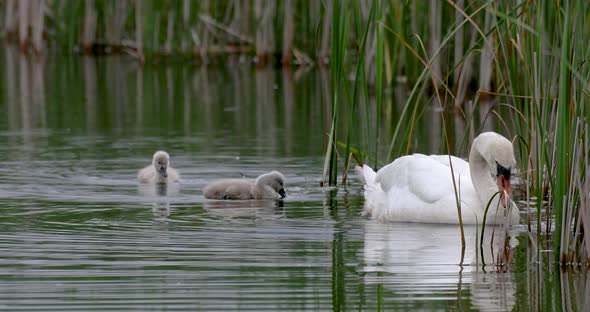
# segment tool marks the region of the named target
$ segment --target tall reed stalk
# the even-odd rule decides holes
[[[326,149],[326,153],[323,171],[323,184],[335,185],[337,180],[338,167],[335,141],[336,139],[336,125],[338,118],[341,99],[342,95],[339,90],[342,88],[342,78],[344,71],[346,46],[345,44],[348,36],[349,26],[349,17],[345,14],[348,1],[334,1],[332,11],[337,18],[332,24],[332,41],[332,60],[330,64],[331,72],[331,100],[332,114],[330,130],[328,134],[328,139]]]

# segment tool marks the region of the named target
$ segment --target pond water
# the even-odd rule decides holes
[[[353,176],[348,187],[320,188],[324,143],[330,112],[324,105],[326,82],[322,73],[316,70],[281,71],[259,70],[238,63],[202,68],[176,64],[162,64],[139,67],[133,60],[122,57],[86,58],[50,58],[38,63],[7,49],[0,54],[0,152],[5,165],[0,170],[0,309],[11,310],[302,310],[468,310],[493,311],[550,309],[567,310],[583,307],[589,290],[587,274],[573,273],[563,274],[549,273],[529,249],[525,233],[512,229],[515,260],[508,270],[488,264],[494,257],[484,252],[488,265],[484,267],[475,252],[475,228],[466,228],[467,248],[463,262],[457,226],[379,223],[361,218],[362,184]],[[200,189],[215,178],[253,177],[275,168],[286,175],[288,197],[281,201],[246,201],[228,203],[204,200]],[[154,151],[165,148],[182,177],[180,185],[163,189],[138,187],[135,178],[138,169],[150,163]],[[422,152],[440,148],[433,139]]]

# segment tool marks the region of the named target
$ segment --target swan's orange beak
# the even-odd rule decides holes
[[[510,176],[506,177],[503,175],[499,175],[497,178],[497,184],[500,195],[500,202],[502,206],[507,207],[509,201],[512,197],[512,191],[509,177]]]

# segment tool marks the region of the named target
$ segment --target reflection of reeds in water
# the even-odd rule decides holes
[[[559,266],[556,266],[555,259],[551,254],[545,253],[539,254],[532,248],[526,254],[526,262],[535,265],[527,265],[527,268],[517,275],[518,287],[519,292],[528,294],[528,296],[519,299],[518,305],[532,311],[584,311],[590,302],[590,275],[586,268],[568,268],[568,270],[560,270]]]
[[[33,132],[40,128],[45,128],[47,125],[47,115],[44,72],[45,64],[42,59],[37,58],[18,53],[13,47],[6,47],[5,52],[6,90],[6,101],[9,130],[22,133],[23,152],[26,154],[30,152],[34,146]]]
[[[167,120],[166,124],[173,124],[175,119],[175,115],[179,113],[175,109],[176,98],[175,97],[175,83],[172,72],[172,69],[169,67],[165,69],[166,85],[166,90],[167,106],[166,108],[168,120]]]
[[[32,121],[32,116],[33,111],[31,108],[31,84],[29,66],[30,64],[26,56],[21,54],[18,59],[19,69],[19,101],[21,112],[21,123],[23,132],[30,132],[33,126]]]
[[[298,130],[295,127],[293,115],[295,114],[296,104],[296,100],[295,81],[293,75],[293,73],[290,68],[285,68],[282,72],[281,79],[282,77],[282,89],[284,117],[284,131],[287,133],[294,133]],[[288,154],[292,154],[294,148],[291,140],[285,141],[285,150]]]
[[[18,100],[18,96],[16,93],[18,89],[17,86],[18,79],[15,78],[18,76],[18,65],[16,57],[17,53],[14,48],[6,47],[5,50],[5,70],[6,94],[7,106],[8,126],[10,130],[14,130],[19,128],[17,121],[19,119],[18,115],[18,111],[20,108],[17,104]]]
[[[142,67],[139,67],[136,72],[135,98],[135,104],[136,116],[135,118],[137,127],[139,127],[143,124],[144,106],[144,72]]]
[[[35,57],[22,54],[9,45],[2,56],[6,63],[2,89],[7,90],[4,97],[6,102],[5,119],[10,130],[27,134],[27,139],[35,136],[33,132],[41,128],[58,129],[68,128],[75,132],[82,130],[92,134],[115,133],[131,130],[136,133],[147,131],[153,135],[155,129],[164,129],[179,133],[203,133],[213,143],[202,145],[203,151],[216,148],[216,142],[228,140],[232,142],[247,140],[253,144],[246,147],[250,150],[256,149],[265,155],[291,153],[320,153],[321,136],[311,135],[321,124],[321,107],[316,105],[322,81],[317,77],[317,72],[286,69],[282,73],[271,67],[260,68],[255,71],[248,65],[236,63],[230,68],[177,66],[173,63],[162,66],[140,66],[124,57],[116,56],[101,58],[87,56],[56,59],[49,55],[40,62]],[[300,84],[301,88],[295,95],[295,90]]]
[[[191,105],[193,98],[191,95],[191,88],[189,83],[183,89],[182,87],[183,93],[183,105],[182,112],[184,128],[183,131],[187,137],[191,133],[190,129],[191,119]],[[188,69],[182,69],[182,81],[186,81],[186,82],[190,81],[190,75]]]
[[[276,119],[277,115],[276,111],[277,107],[275,100],[274,102],[275,84],[275,79],[274,74],[270,67],[258,68],[255,73],[256,80],[256,94],[255,98],[256,120],[256,134],[258,138],[259,148],[260,153],[264,155],[267,153],[266,148],[269,146],[277,147],[277,123]]]
[[[31,112],[35,115],[34,118],[34,126],[36,127],[45,128],[47,124],[47,116],[45,93],[45,64],[44,60],[35,58],[31,63],[31,90],[29,95],[31,98],[32,107],[34,107]]]
[[[207,130],[213,129],[213,124],[214,120],[213,115],[214,111],[212,95],[210,94],[211,90],[209,83],[209,73],[206,68],[202,68],[195,72],[193,78],[194,88],[194,92],[199,95],[200,102],[203,109],[201,112],[205,117],[205,122]]]
[[[96,102],[98,94],[97,93],[97,82],[96,59],[87,56],[82,58],[83,68],[84,95],[85,103],[86,121],[86,125],[87,129],[92,131],[96,129],[96,120],[97,104]]]

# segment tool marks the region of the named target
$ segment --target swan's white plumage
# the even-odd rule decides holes
[[[459,158],[452,156],[444,155],[432,155],[414,154],[401,157],[382,168],[376,173],[369,167],[365,165],[362,169],[362,175],[365,182],[365,205],[363,214],[377,220],[434,223],[458,223],[457,204],[452,178],[450,162],[452,164],[456,186],[460,195],[463,223],[468,224],[482,223],[485,207],[472,182],[469,163]],[[485,223],[503,223],[504,217],[504,207],[496,209],[493,202]],[[509,216],[512,222],[518,222],[518,214],[515,206]],[[483,177],[492,180],[492,176]]]
[[[366,165],[363,168],[366,180],[365,197],[370,202],[365,205],[365,213],[376,219],[392,221],[402,221],[448,223],[457,223],[456,201],[455,194],[451,180],[451,172],[447,156],[414,154],[399,158],[376,173]],[[471,205],[479,199],[470,195],[475,194],[469,173],[469,164],[461,159],[451,156],[457,188],[461,190],[463,206]],[[464,222],[469,223],[471,216],[466,215],[464,210]],[[372,183],[368,180],[374,175]],[[454,209],[444,209],[444,207],[453,207]],[[440,182],[448,179],[449,183]]]

